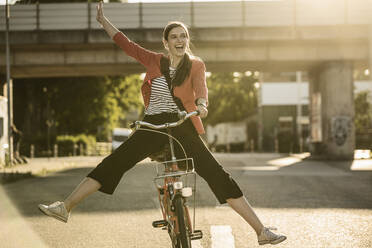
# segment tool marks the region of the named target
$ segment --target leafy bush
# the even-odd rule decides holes
[[[96,140],[94,136],[90,135],[80,134],[81,135],[73,136],[69,135],[57,136],[58,154],[60,156],[85,155],[91,155],[94,151],[96,143]]]
[[[61,135],[63,136],[57,136],[56,143],[57,141],[58,149],[58,156],[70,156],[74,155],[74,147],[78,140],[75,136],[65,135]]]
[[[92,155],[94,152],[96,144],[96,139],[94,136],[90,135],[81,134],[75,137],[77,141],[76,142],[79,148],[82,147],[79,150],[79,155]]]

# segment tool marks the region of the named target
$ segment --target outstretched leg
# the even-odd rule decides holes
[[[271,228],[264,227],[260,220],[257,216],[248,202],[245,198],[241,190],[238,185],[228,173],[223,168],[213,156],[199,136],[190,127],[188,130],[186,125],[183,129],[179,129],[177,134],[183,144],[184,147],[188,156],[194,158],[195,168],[196,172],[203,178],[205,179],[220,203],[222,204],[227,202],[255,231],[258,237],[258,241],[260,245],[267,244],[277,244],[285,240],[287,238],[282,235],[278,235],[270,231]]]
[[[62,202],[58,201],[49,205],[39,204],[39,209],[45,214],[55,218],[64,222],[67,222],[71,211],[75,206],[88,196],[99,190],[102,192],[112,195],[124,173],[134,166],[138,162],[142,160],[152,153],[161,149],[162,145],[167,141],[166,137],[157,133],[152,133],[140,130],[136,132],[128,139],[113,153],[107,157],[95,168],[88,174],[68,197]],[[152,140],[152,142],[148,142],[148,140]]]
[[[257,216],[249,203],[244,196],[241,197],[236,199],[232,198],[226,200],[230,207],[238,213],[255,231],[258,235],[261,233],[264,227],[263,225]]]
[[[274,228],[270,228],[264,227],[252,208],[243,195],[242,197],[234,199],[235,198],[230,198],[226,200],[229,205],[241,216],[242,216],[245,221],[254,229],[258,237],[258,241],[260,245],[269,244],[276,244],[280,243],[286,239],[286,236],[282,235],[278,235],[270,231],[270,229],[276,229]]]
[[[97,191],[102,186],[99,182],[94,179],[87,177],[82,180],[82,181],[69,196],[65,199],[64,204],[67,211],[69,212],[80,202],[88,196],[93,193]]]
[[[75,206],[85,198],[91,194],[97,191],[101,186],[99,182],[91,178],[85,178],[65,200],[64,202],[57,201],[49,205],[39,204],[38,206],[40,211],[47,215],[55,218],[56,219],[67,223],[70,213],[71,209]]]

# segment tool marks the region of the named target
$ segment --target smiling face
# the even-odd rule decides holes
[[[179,26],[178,26],[171,29],[168,35],[167,40],[165,38],[163,41],[165,47],[169,52],[171,56],[178,57],[183,57],[189,45],[189,38],[187,33],[183,27]]]

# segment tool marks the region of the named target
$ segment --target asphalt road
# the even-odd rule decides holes
[[[277,227],[281,233],[287,235],[288,239],[277,247],[329,247],[362,248],[372,247],[372,170],[356,171],[349,170],[350,162],[332,163],[304,160],[294,156],[286,158],[275,154],[217,154],[216,156],[239,184],[249,201],[264,224]],[[156,248],[171,247],[166,231],[151,228],[152,221],[161,218],[152,179],[154,175],[153,165],[147,161],[141,163],[125,175],[113,196],[106,195],[98,192],[86,199],[73,211],[68,225],[42,215],[37,208],[37,204],[63,200],[92,168],[92,163],[87,165],[82,157],[80,161],[75,161],[74,166],[58,167],[57,171],[7,184],[0,185],[0,247],[46,247],[57,248],[94,247]],[[204,238],[199,242],[195,242],[193,247],[214,248],[238,248],[259,247],[255,233],[236,213],[227,206],[220,206],[204,181],[198,177],[197,184],[197,192],[196,227],[204,232]],[[53,170],[53,161],[44,161],[46,166],[51,165],[46,170]]]

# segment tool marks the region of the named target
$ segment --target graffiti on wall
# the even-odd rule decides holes
[[[343,145],[350,134],[351,128],[351,117],[347,116],[335,116],[337,117],[332,117],[331,122],[331,132],[333,140],[338,146],[342,146]]]

